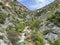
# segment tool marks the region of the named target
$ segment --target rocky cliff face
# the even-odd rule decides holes
[[[59,43],[60,39],[58,38],[60,38],[60,4],[59,0],[54,0],[56,1],[51,4],[43,8],[33,12],[30,11],[15,0],[0,0],[0,45],[16,45],[16,42],[21,39],[21,35],[24,33],[24,36],[25,34],[26,32],[27,37],[26,35],[25,37],[24,44],[27,45],[41,45],[41,44],[45,45],[49,44],[50,45],[54,45],[55,43],[57,44],[55,45],[60,45],[60,41]],[[30,32],[28,35],[27,30],[25,33],[24,32],[25,27],[29,26],[27,27],[30,27],[26,29],[30,31]],[[56,43],[56,39],[57,41],[57,43]],[[59,41],[58,40],[59,39]]]
[[[8,39],[8,36],[6,31],[1,27],[0,28],[0,45],[12,45],[11,41]]]

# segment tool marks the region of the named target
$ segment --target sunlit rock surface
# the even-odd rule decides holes
[[[2,33],[0,29],[0,45],[12,45],[12,44],[8,38],[6,32],[5,31],[3,32],[2,30]]]

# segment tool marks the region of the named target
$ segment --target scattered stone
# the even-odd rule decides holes
[[[58,39],[58,35],[51,33],[47,33],[49,34],[45,35],[45,39],[49,40],[53,42],[57,40]]]

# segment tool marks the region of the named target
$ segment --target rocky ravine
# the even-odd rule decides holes
[[[15,0],[0,0],[0,45],[14,45],[12,44],[16,45],[16,42],[20,41],[22,39],[21,36],[22,36],[24,41],[25,39],[28,43],[29,42],[31,43],[28,45],[34,44],[32,45],[36,45],[34,41],[33,42],[33,38],[35,38],[34,36],[31,40],[31,38],[33,36],[29,35],[30,37],[28,39],[30,40],[28,41],[24,38],[27,38],[24,36],[25,32],[24,31],[25,27],[29,26],[29,27],[31,30],[31,32],[29,33],[33,34],[33,31],[34,33],[36,29],[38,33],[39,31],[43,34],[45,43],[45,45],[50,45],[49,41],[53,42],[57,40],[59,37],[60,39],[60,27],[56,25],[52,22],[51,23],[48,19],[47,21],[48,17],[52,16],[50,15],[55,15],[55,14],[57,11],[60,12],[59,9],[60,9],[60,5],[59,0],[56,1],[49,6],[49,5],[39,10],[32,12],[30,11],[20,4]],[[36,25],[36,21],[37,19],[37,23]],[[33,29],[31,29],[32,26]]]

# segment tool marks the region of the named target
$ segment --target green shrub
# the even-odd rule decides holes
[[[5,19],[7,15],[6,14],[1,12],[0,15],[0,23],[3,24],[4,24]]]
[[[19,31],[18,33],[15,28],[10,26],[9,26],[7,30],[6,29],[8,36],[9,40],[14,44],[12,45],[15,45],[17,40],[18,40]]]
[[[32,39],[35,43],[35,45],[44,45],[45,44],[44,40],[44,36],[39,32],[40,33],[36,32],[32,34]]]
[[[23,31],[26,25],[23,23],[20,23],[16,24],[16,31],[20,32],[24,32]]]
[[[32,22],[30,26],[32,30],[33,29],[34,31],[34,29],[38,29],[40,25],[41,22],[38,20],[36,20]]]
[[[60,37],[59,39],[52,43],[50,44],[53,45],[60,45]]]
[[[44,36],[45,35],[53,31],[51,30],[46,30],[44,31],[43,32]]]
[[[48,18],[49,21],[54,23],[56,25],[60,27],[60,12],[57,11],[55,14]]]

